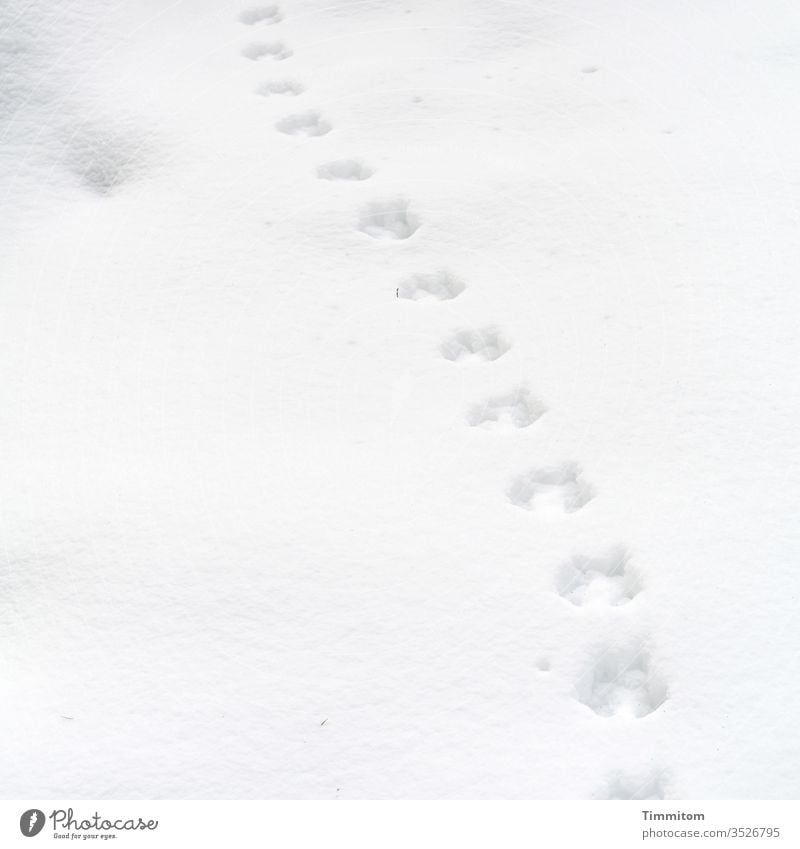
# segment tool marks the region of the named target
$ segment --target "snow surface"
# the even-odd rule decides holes
[[[232,2],[228,0],[7,0],[0,9],[0,144],[2,267],[0,290],[0,669],[0,796],[50,798],[797,798],[800,793],[798,366],[800,8],[789,0],[640,0],[407,0]]]

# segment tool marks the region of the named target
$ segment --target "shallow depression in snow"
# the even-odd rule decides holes
[[[323,163],[317,167],[317,174],[319,178],[332,181],[362,181],[368,179],[373,175],[374,171],[360,159],[341,159]]]
[[[641,590],[640,580],[630,564],[631,556],[624,547],[614,547],[607,552],[590,555],[576,554],[564,563],[559,571],[557,583],[559,594],[577,606],[596,604],[620,605],[631,601]]]
[[[251,26],[259,24],[270,24],[277,23],[283,18],[279,7],[276,3],[267,5],[251,7],[242,12],[239,16],[239,21],[244,24]]]
[[[411,300],[430,300],[437,301],[454,299],[464,291],[466,287],[462,280],[446,269],[441,269],[430,273],[416,273],[408,276],[401,281],[397,290],[399,298]]]
[[[641,718],[657,710],[667,698],[667,688],[651,667],[648,654],[644,647],[636,645],[622,648],[611,647],[601,652],[579,681],[576,689],[578,700],[602,717],[622,717]]]
[[[470,328],[458,330],[442,342],[439,349],[441,356],[446,360],[453,362],[491,362],[498,359],[511,349],[511,344],[497,327],[491,326],[480,328]]]
[[[558,465],[534,468],[516,478],[507,491],[509,501],[514,505],[530,511],[540,516],[549,516],[575,513],[587,504],[595,495],[594,489],[585,479],[579,464],[572,462],[567,462]]]
[[[304,112],[286,116],[275,123],[275,128],[280,132],[287,135],[315,137],[325,135],[331,131],[332,126],[318,111],[309,110]]]
[[[375,199],[361,208],[357,229],[376,240],[404,240],[409,238],[420,228],[420,221],[412,211],[410,201],[402,197]]]
[[[539,419],[547,410],[542,401],[532,395],[528,387],[522,386],[510,392],[492,396],[479,403],[474,404],[469,408],[466,418],[470,426],[493,430],[516,429],[528,427]]]

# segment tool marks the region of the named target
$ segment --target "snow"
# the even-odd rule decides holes
[[[0,796],[34,798],[798,798],[798,581],[797,288],[800,125],[791,107],[800,86],[800,11],[786,0],[682,2],[447,0],[249,3],[220,0],[51,3],[10,0],[1,11],[0,158],[3,260],[0,290],[0,478],[2,721]]]

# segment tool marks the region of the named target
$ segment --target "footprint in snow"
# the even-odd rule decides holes
[[[306,90],[303,85],[296,81],[288,79],[280,79],[266,82],[256,89],[256,93],[262,96],[267,97],[275,95],[298,96]]]
[[[268,24],[273,24],[279,22],[283,17],[280,9],[277,4],[270,4],[250,8],[242,12],[239,17],[240,22],[247,25]]]
[[[258,61],[270,57],[276,60],[283,60],[293,56],[293,51],[289,48],[281,41],[274,41],[272,42],[254,42],[246,46],[242,51],[242,56],[253,61]]]
[[[610,648],[600,653],[576,685],[577,699],[598,715],[604,717],[616,717],[641,718],[657,710],[667,700],[667,689],[665,685],[652,669],[650,660],[642,644],[622,648]]]
[[[662,771],[650,771],[637,774],[624,774],[620,772],[613,773],[609,778],[607,786],[593,798],[608,800],[662,800],[668,798],[666,793],[667,775]]]
[[[587,504],[594,497],[594,490],[583,478],[582,471],[576,463],[569,462],[554,466],[534,468],[516,478],[507,491],[508,498],[512,504],[532,512],[543,518],[574,513]]]
[[[444,359],[454,362],[469,362],[473,361],[482,362],[497,360],[511,348],[510,344],[496,327],[487,327],[480,329],[462,329],[456,331],[440,345],[439,351]]]
[[[441,269],[432,273],[416,273],[409,276],[400,282],[397,292],[399,298],[413,300],[449,300],[455,298],[465,290],[465,284],[447,269]]]
[[[360,212],[358,224],[358,229],[362,232],[377,240],[402,240],[407,239],[419,229],[420,223],[417,217],[410,209],[410,203],[407,199],[400,197],[391,197],[372,201],[363,207]]]
[[[332,130],[331,124],[321,116],[319,112],[312,110],[291,115],[277,121],[274,126],[279,132],[290,135],[315,137],[325,135]]]
[[[575,555],[562,565],[557,578],[557,588],[560,595],[576,606],[599,604],[617,606],[629,603],[641,590],[641,584],[637,575],[630,565],[630,554],[624,547],[615,547],[602,554],[587,555],[581,554]]]
[[[317,176],[321,179],[332,181],[362,181],[368,179],[373,175],[374,171],[362,161],[357,159],[343,159],[326,162],[317,167]]]
[[[532,396],[527,387],[521,386],[511,392],[490,397],[481,403],[473,405],[467,412],[467,421],[470,426],[494,430],[528,427],[540,418],[547,409],[539,399]]]

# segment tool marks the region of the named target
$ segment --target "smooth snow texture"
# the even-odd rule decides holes
[[[554,798],[609,799],[796,798],[800,791],[798,568],[798,315],[797,110],[800,11],[796,3],[675,3],[611,0],[370,2],[166,0],[127,3],[8,0],[1,10],[0,154],[2,262],[0,290],[0,647],[3,685],[0,795],[9,798]]]

